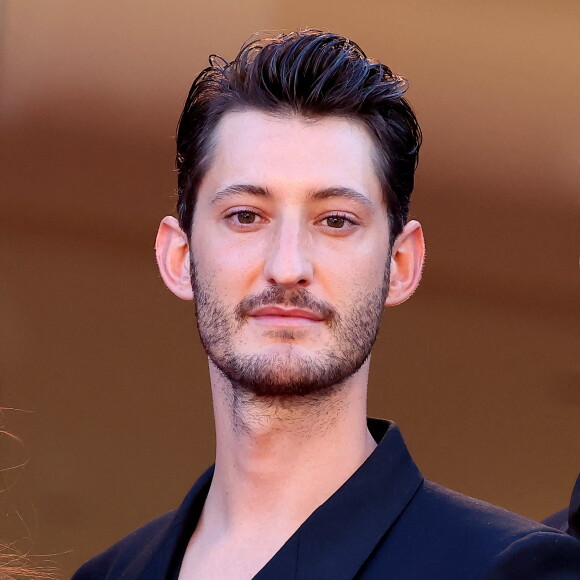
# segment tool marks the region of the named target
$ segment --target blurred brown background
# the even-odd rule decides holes
[[[412,213],[424,223],[429,251],[422,287],[411,301],[387,312],[375,354],[369,414],[396,419],[426,477],[537,519],[565,505],[580,465],[578,336],[575,325],[578,274],[575,189],[577,184],[579,71],[575,41],[580,9],[577,0],[506,1],[414,0],[382,1],[264,0],[233,1],[159,0],[15,0],[2,3],[0,263],[0,405],[26,409],[35,413],[5,412],[5,424],[24,441],[24,453],[32,458],[1,509],[22,515],[29,532],[16,519],[0,533],[16,541],[31,533],[33,552],[57,553],[66,577],[83,561],[139,525],[176,505],[213,456],[212,420],[205,361],[195,332],[192,305],[178,301],[163,287],[154,263],[153,244],[159,218],[173,211],[175,179],[173,165],[175,125],[191,81],[213,52],[232,58],[243,41],[255,30],[314,26],[346,34],[412,82],[408,96],[421,121],[425,138]]]

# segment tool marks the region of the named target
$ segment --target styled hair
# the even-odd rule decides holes
[[[310,29],[281,35],[274,38],[256,38],[244,44],[236,58],[230,63],[214,55],[209,58],[210,65],[193,82],[177,127],[177,153],[178,191],[177,212],[181,229],[190,237],[198,187],[209,167],[215,129],[224,114],[231,111],[256,110],[275,115],[299,115],[309,118],[336,116],[363,121],[374,139],[377,155],[374,161],[388,211],[391,244],[406,224],[421,140],[421,131],[413,111],[403,96],[408,87],[407,81],[376,60],[369,59],[357,44],[337,34]]]

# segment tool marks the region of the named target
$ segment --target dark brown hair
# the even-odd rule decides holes
[[[219,120],[227,111],[253,109],[278,115],[297,114],[307,117],[342,116],[360,120],[367,126],[376,143],[377,155],[375,163],[385,197],[391,228],[391,243],[401,231],[407,219],[421,139],[421,131],[412,109],[403,97],[408,85],[405,79],[396,75],[386,66],[367,57],[357,44],[339,35],[317,30],[307,30],[280,35],[274,38],[257,38],[246,43],[232,63],[215,56],[210,57],[210,65],[194,80],[177,127],[178,215],[181,228],[190,237],[197,189],[211,162],[212,139]]]

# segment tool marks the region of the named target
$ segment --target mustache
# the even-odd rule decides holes
[[[234,313],[237,321],[241,322],[248,316],[250,312],[258,308],[268,306],[283,306],[307,309],[322,317],[327,323],[331,325],[335,323],[338,318],[338,313],[334,308],[325,302],[317,298],[305,289],[301,288],[290,290],[285,290],[278,286],[272,286],[257,294],[246,296],[236,307]]]

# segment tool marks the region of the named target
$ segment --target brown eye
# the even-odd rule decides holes
[[[242,224],[250,224],[254,223],[256,218],[256,214],[251,212],[243,211],[236,214],[238,222]]]
[[[330,227],[339,229],[344,227],[345,222],[345,218],[337,216],[332,216],[327,218],[326,217],[327,225]]]

